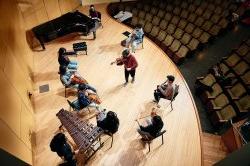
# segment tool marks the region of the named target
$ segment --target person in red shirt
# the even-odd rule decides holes
[[[125,81],[124,86],[126,86],[128,82],[129,75],[131,75],[132,79],[132,84],[135,80],[135,75],[137,66],[138,68],[138,63],[136,59],[133,54],[131,54],[129,49],[125,49],[122,53],[122,57],[121,58],[117,58],[116,61],[112,62],[111,65],[115,63],[118,65],[124,65],[125,71]]]

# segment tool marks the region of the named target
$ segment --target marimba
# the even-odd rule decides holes
[[[95,126],[92,124],[82,120],[75,114],[71,112],[62,109],[56,114],[59,119],[61,123],[66,129],[76,144],[80,151],[81,152],[85,153],[87,159],[86,161],[92,156],[96,153],[95,152],[101,148],[101,142],[100,137],[103,132],[103,130],[99,127]],[[92,153],[88,153],[91,149]]]

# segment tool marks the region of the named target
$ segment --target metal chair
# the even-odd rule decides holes
[[[155,136],[157,137],[154,137],[146,135],[145,136],[146,139],[142,141],[148,144],[149,151],[150,153],[151,148],[150,147],[150,143],[155,139],[161,136],[162,138],[162,144],[161,145],[165,144],[164,143],[164,137],[163,137],[165,132],[167,131],[165,130],[164,130],[160,132]]]

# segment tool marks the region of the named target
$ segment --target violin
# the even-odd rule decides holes
[[[112,66],[115,62],[117,65],[123,65],[123,59],[124,58],[120,57],[115,60],[116,61],[111,62],[111,64]]]

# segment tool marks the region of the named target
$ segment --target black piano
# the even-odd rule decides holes
[[[79,32],[83,35],[87,37],[92,31],[95,39],[95,21],[83,14],[78,11],[74,11],[76,12],[70,12],[50,21],[37,26],[33,28],[32,29],[32,30],[36,37],[39,41],[43,49],[45,49],[44,43],[51,41],[59,37],[75,32]]]

